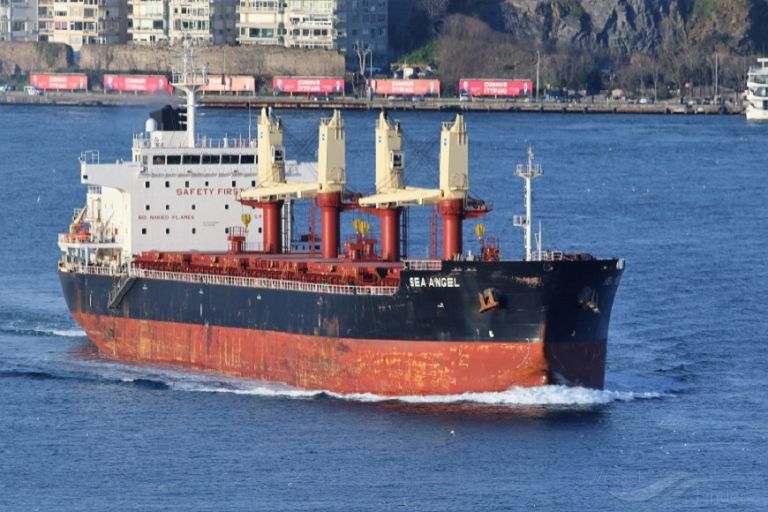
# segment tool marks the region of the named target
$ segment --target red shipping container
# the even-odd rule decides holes
[[[380,80],[376,79],[368,82],[374,94],[383,95],[400,95],[413,96],[440,95],[440,84],[439,80],[429,79],[402,80],[398,79],[388,79]]]
[[[104,91],[156,93],[163,92],[171,93],[172,89],[168,81],[167,77],[160,75],[120,75],[104,74]]]
[[[533,82],[529,80],[486,79],[461,79],[459,82],[459,90],[471,96],[484,96],[488,97],[511,96],[529,96],[533,94]]]
[[[30,73],[30,84],[41,90],[62,90],[67,91],[84,90],[88,90],[88,77],[84,74],[66,74],[44,73]]]
[[[321,94],[344,94],[345,90],[344,80],[340,78],[299,77],[298,78],[282,77],[275,77],[273,80],[273,91],[276,93],[291,93],[310,94],[314,93]]]

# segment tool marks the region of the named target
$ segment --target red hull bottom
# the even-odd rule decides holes
[[[502,391],[514,386],[530,387],[553,383],[563,383],[602,388],[605,363],[605,343],[558,343],[545,349],[543,343],[517,342],[476,343],[450,342],[419,342],[391,340],[364,340],[323,337],[246,329],[107,317],[78,313],[74,317],[103,354],[121,361],[169,364],[260,380],[282,382],[299,388],[347,393],[371,393],[390,396],[417,395],[439,395]]]

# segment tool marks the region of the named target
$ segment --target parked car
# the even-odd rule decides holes
[[[23,91],[24,95],[35,96],[39,96],[43,94],[43,91],[42,91],[31,85],[29,85],[24,87]]]

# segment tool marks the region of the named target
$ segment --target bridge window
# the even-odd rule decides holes
[[[181,156],[179,155],[168,155],[167,158],[167,164],[170,165],[177,165],[181,163]]]
[[[239,162],[239,155],[222,155],[221,158],[221,164],[238,164]]]
[[[220,155],[202,155],[202,163],[205,164],[213,164],[218,165],[220,162]]]
[[[183,163],[186,164],[200,164],[201,159],[200,155],[184,155],[183,158]]]
[[[241,155],[240,162],[242,164],[254,164],[255,160],[255,156],[253,155]]]
[[[156,165],[165,165],[166,159],[165,155],[154,155],[153,158],[153,164]]]

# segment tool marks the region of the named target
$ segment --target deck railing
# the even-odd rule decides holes
[[[398,290],[398,286],[365,286],[326,284],[264,278],[229,276],[199,273],[171,272],[136,268],[132,268],[126,273],[119,267],[109,267],[90,265],[79,265],[66,263],[63,267],[68,271],[99,275],[106,275],[115,277],[126,276],[148,279],[164,280],[186,282],[196,284],[202,284],[285,290],[303,292],[348,295],[360,295],[385,296],[394,295]]]
[[[431,271],[438,271],[442,269],[442,260],[414,260],[404,260],[403,262],[407,270],[424,271],[428,270]]]

